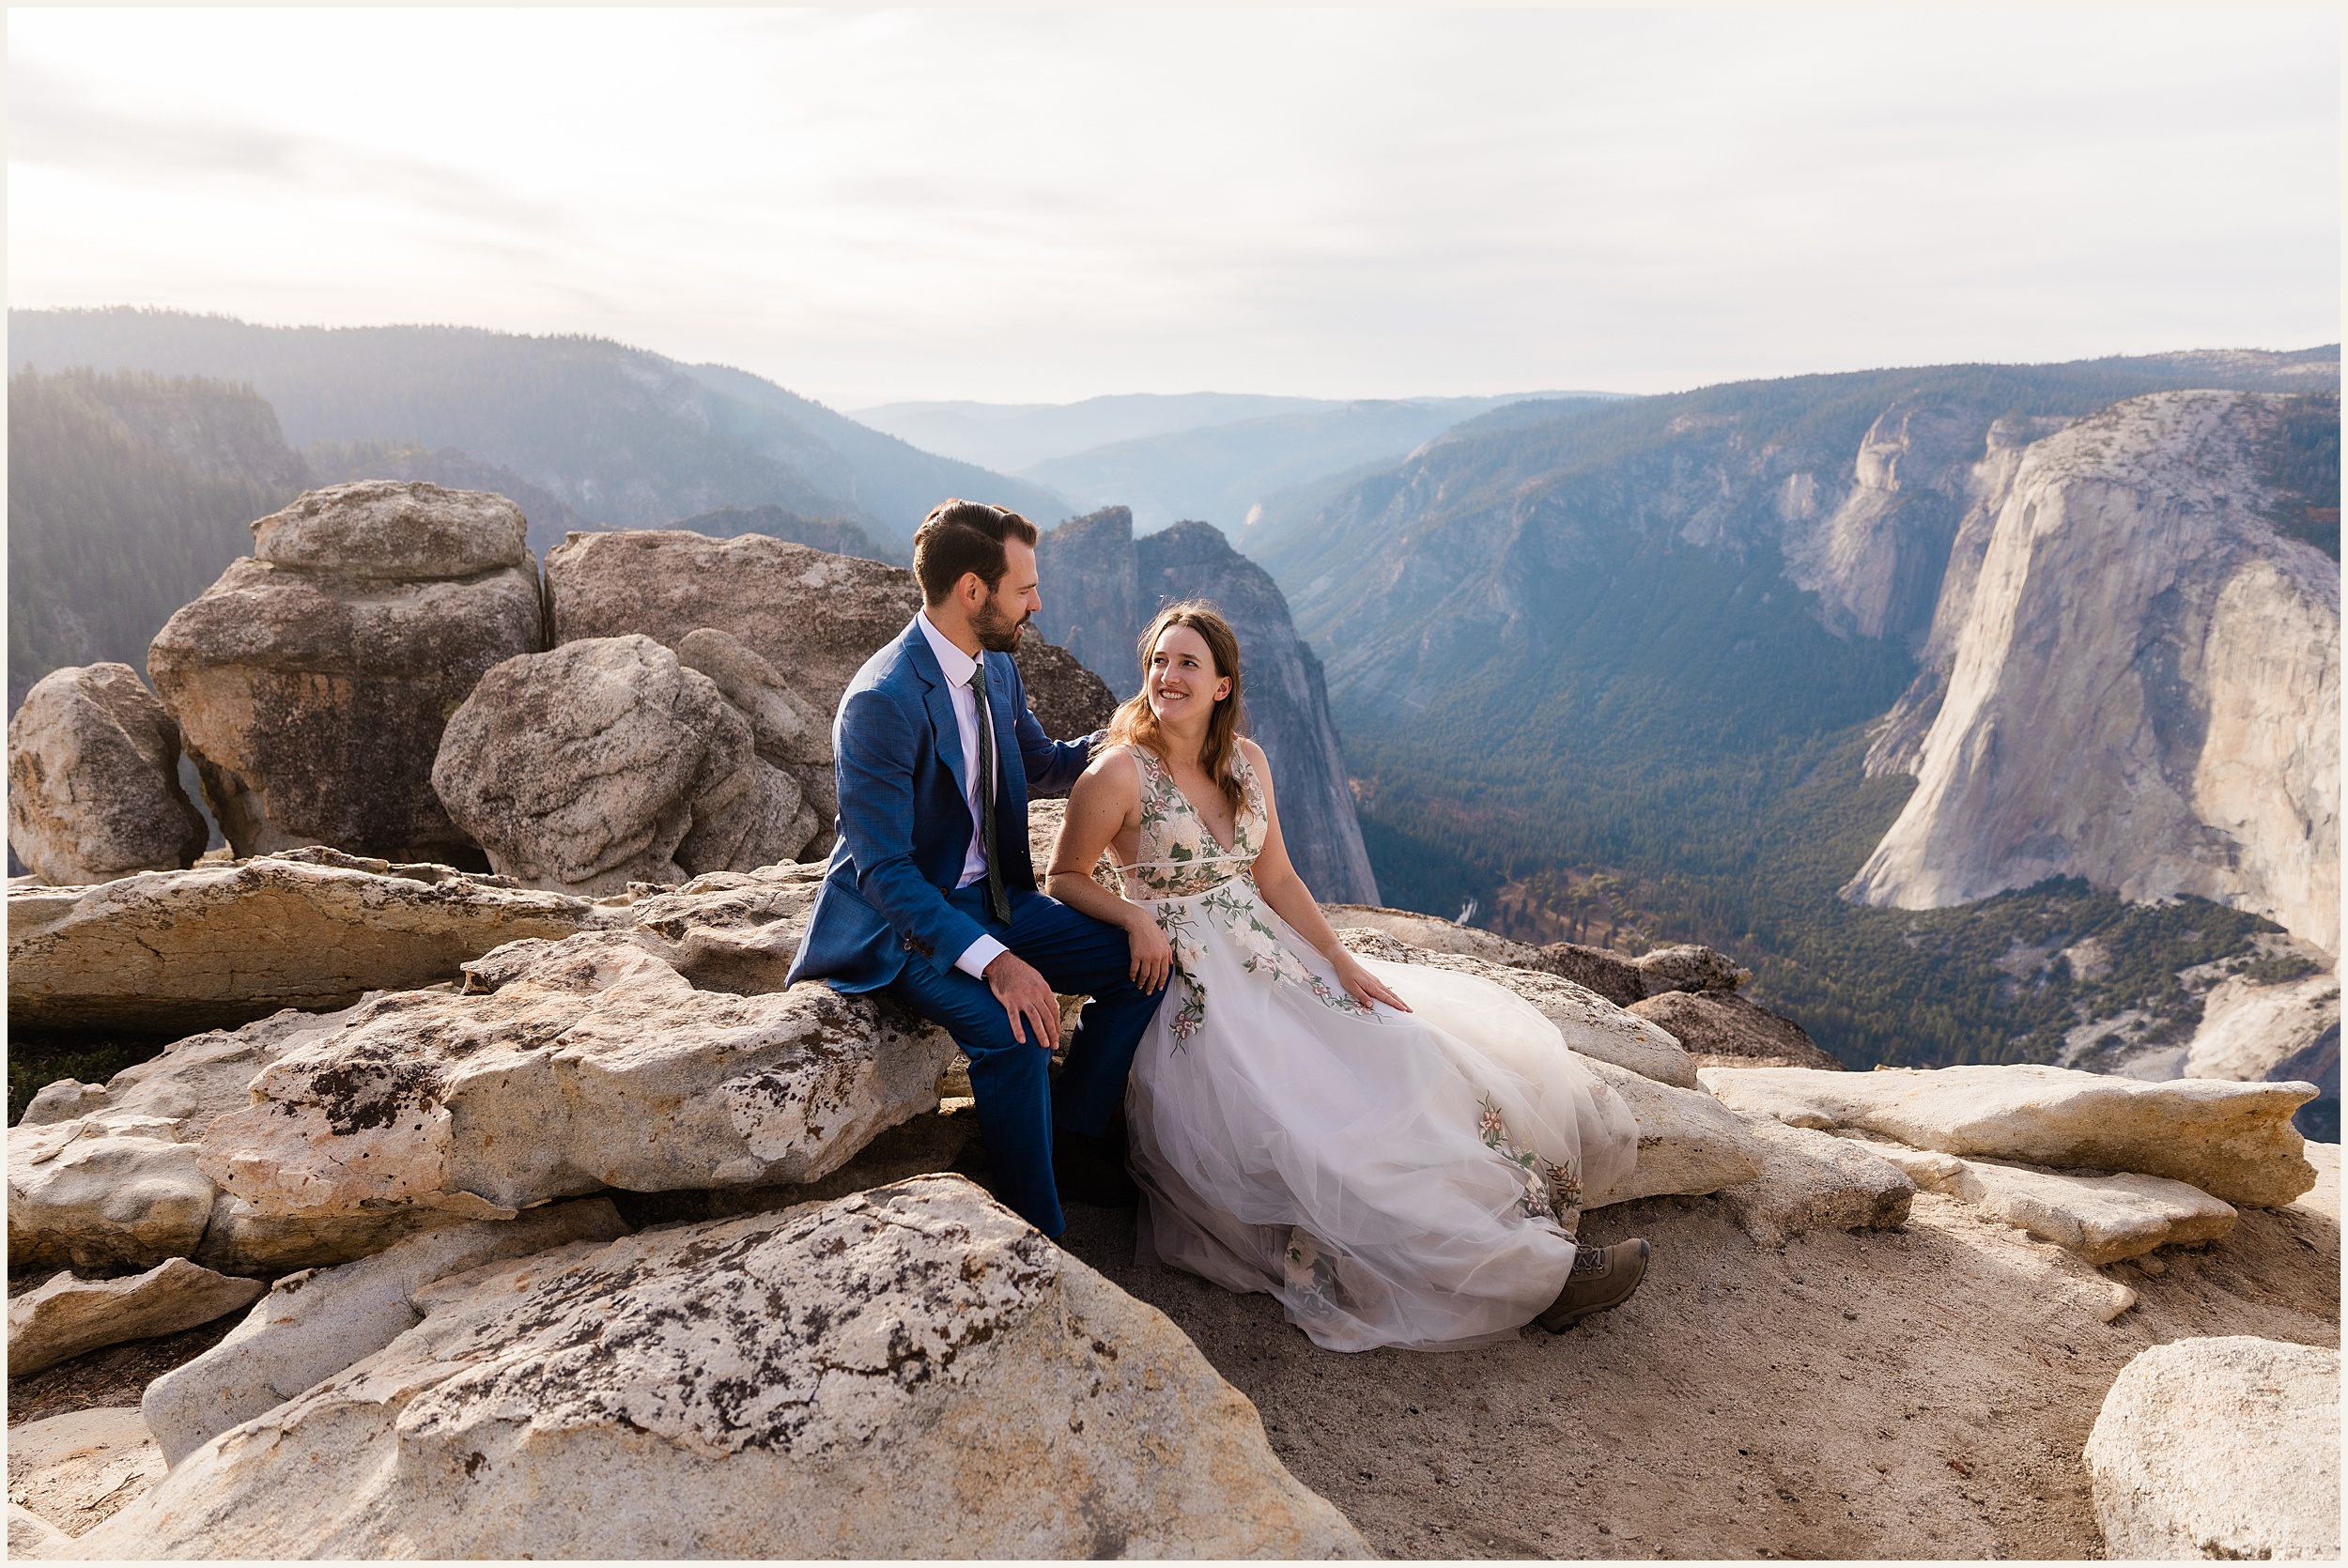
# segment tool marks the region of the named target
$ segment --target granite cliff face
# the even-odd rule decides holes
[[[1123,700],[1140,689],[1135,642],[1161,604],[1198,596],[1216,602],[1232,624],[1244,649],[1244,697],[1252,731],[1271,761],[1285,838],[1296,868],[1319,899],[1375,905],[1380,899],[1356,816],[1340,740],[1331,717],[1321,662],[1297,635],[1285,598],[1267,572],[1231,547],[1218,529],[1190,520],[1135,540],[1129,508],[1115,506],[1066,522],[1044,535],[1039,548],[1045,607],[1038,622],[1044,637],[1076,655]]]
[[[1922,909],[1966,902],[2057,875],[2080,876],[2136,899],[2188,893],[2259,912],[2336,955],[2339,942],[2339,565],[2312,546],[2281,534],[2265,519],[2257,450],[2281,414],[2280,399],[2242,392],[2170,392],[2123,402],[2031,446],[2018,460],[1972,581],[1951,580],[1939,624],[1955,626],[1944,692],[1916,753],[1917,792],[1847,892],[1861,901]]]

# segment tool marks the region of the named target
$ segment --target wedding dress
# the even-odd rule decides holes
[[[1344,992],[1332,967],[1260,899],[1249,872],[1270,828],[1260,784],[1242,754],[1244,798],[1228,849],[1217,842],[1159,759],[1136,746],[1142,780],[1141,838],[1135,864],[1121,868],[1127,898],[1152,910],[1175,952],[1168,992],[1136,1053],[1127,1103],[1133,1169],[1144,1194],[1139,1252],[1241,1292],[1268,1291],[1315,1343],[1331,1349],[1461,1347],[1508,1337],[1553,1301],[1569,1275],[1582,1193],[1616,1184],[1636,1161],[1636,1126],[1623,1101],[1573,1054],[1556,1025],[1512,992],[1475,976],[1416,965],[1365,964],[1414,1010],[1362,1006]]]

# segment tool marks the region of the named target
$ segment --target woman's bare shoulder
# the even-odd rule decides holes
[[[1121,791],[1137,791],[1140,776],[1136,748],[1130,745],[1121,744],[1103,748],[1092,757],[1079,781],[1079,786],[1090,782],[1100,787]]]

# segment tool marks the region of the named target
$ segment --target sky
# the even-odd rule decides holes
[[[733,363],[844,409],[902,398],[1061,402],[1107,392],[1226,391],[1357,398],[1586,388],[1646,393],[1751,377],[1954,361],[2041,361],[2208,346],[2302,347],[2340,338],[2340,41],[2336,9],[1647,9],[218,10],[8,9],[8,300],[16,307],[130,303],[223,313],[267,323],[440,322],[608,337],[687,361]]]

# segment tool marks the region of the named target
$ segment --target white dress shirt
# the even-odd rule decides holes
[[[915,618],[945,676],[956,719],[965,764],[964,776],[969,781],[965,802],[971,816],[972,832],[957,888],[967,886],[983,878],[987,870],[983,835],[983,799],[978,769],[979,721],[977,698],[969,684],[980,663],[956,646],[935,626],[923,608]],[[976,977],[982,977],[985,966],[1007,948],[1004,943],[984,932],[955,960],[954,966]],[[998,797],[1000,791],[1000,760],[997,754],[995,774]]]

